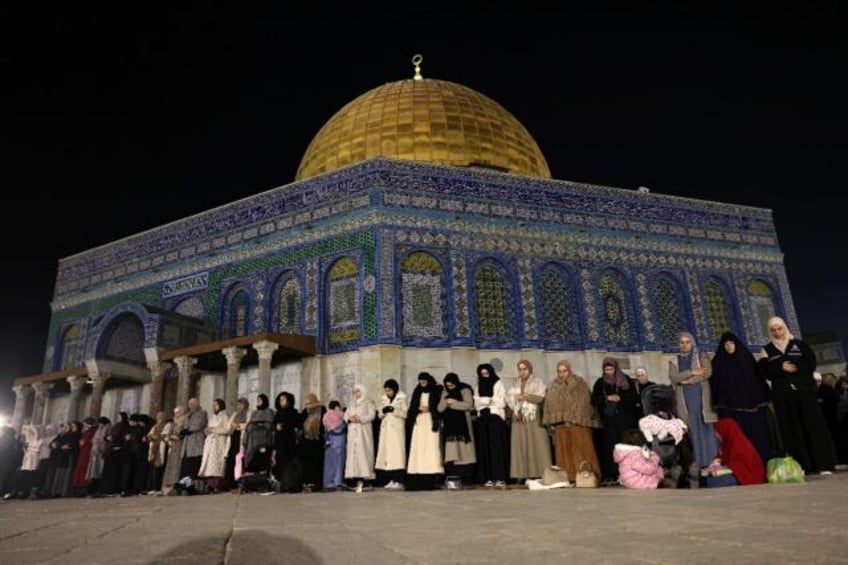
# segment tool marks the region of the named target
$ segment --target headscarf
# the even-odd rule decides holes
[[[295,399],[293,394],[286,391],[281,391],[275,399],[275,406],[276,412],[274,418],[274,422],[295,428],[299,422],[299,415],[295,407]],[[285,409],[280,407],[280,401],[284,396],[287,400]]]
[[[755,358],[734,333],[728,331],[722,335],[714,357],[712,361],[712,374],[710,381],[713,402],[717,408],[753,410],[766,405],[768,401],[766,385],[758,375]],[[725,344],[729,341],[736,343],[736,349],[732,355],[725,350]]]
[[[477,391],[479,397],[492,397],[494,394],[494,384],[500,379],[491,363],[484,363],[477,366],[476,372],[478,376]],[[485,378],[481,376],[481,372],[484,368],[489,372],[489,377]]]
[[[240,397],[237,401],[237,406],[235,411],[233,415],[233,423],[239,424],[243,424],[247,422],[247,418],[249,411],[249,403],[248,399],[244,397]],[[238,405],[240,404],[244,406],[244,410],[238,410]]]
[[[699,349],[696,341],[694,337],[690,332],[683,331],[678,334],[678,340],[686,337],[692,342],[692,350],[687,354],[678,353],[678,367],[681,371],[699,369],[701,366],[699,356]]]
[[[392,398],[396,397],[399,390],[399,383],[393,379],[389,379],[384,382],[383,387],[386,388],[392,389],[394,394]]]
[[[309,440],[317,440],[321,439],[321,427],[323,407],[318,398],[314,393],[310,393],[305,396],[306,405],[304,409],[305,417],[303,421],[303,425],[304,437]]]
[[[448,407],[442,414],[442,419],[444,423],[444,433],[445,441],[459,441],[466,443],[471,441],[465,410],[459,410]],[[445,386],[446,398],[450,398],[459,401],[463,401],[462,390],[471,388],[470,386],[460,381],[456,373],[450,372],[445,375],[443,382],[446,385],[450,383],[455,385],[452,391]]]
[[[794,339],[794,335],[791,334],[785,322],[782,318],[775,316],[768,319],[767,326],[770,329],[774,324],[779,324],[785,328],[784,337],[781,341],[777,341],[772,337],[770,341],[781,353],[785,353],[790,340]]]
[[[274,411],[270,409],[268,396],[261,392],[257,397],[257,407],[250,415],[249,422],[272,422],[274,419]]]
[[[618,362],[614,357],[605,357],[602,362],[602,367],[611,366],[615,369],[614,375],[609,376],[602,370],[602,378],[604,382],[610,385],[614,385],[618,388],[625,390],[629,389],[630,387],[629,381],[626,375],[620,370]]]
[[[567,360],[560,360],[557,364],[557,372],[560,366],[568,367],[569,377],[564,382],[556,376],[547,389],[542,412],[544,425],[564,423],[585,427],[600,427],[591,402],[591,392],[588,385],[583,378],[572,371],[571,363]]]
[[[440,423],[439,413],[437,409],[441,394],[441,386],[438,385],[434,377],[429,372],[421,372],[418,376],[419,384],[414,388],[407,415],[407,426],[410,430],[414,425],[420,411],[421,394],[425,392],[429,393],[428,401],[429,413],[432,419],[432,431],[436,432],[439,431]],[[427,384],[423,387],[419,381],[425,381]]]

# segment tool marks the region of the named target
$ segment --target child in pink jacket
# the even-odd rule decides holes
[[[614,446],[613,457],[619,468],[619,483],[628,488],[641,489],[656,489],[663,479],[665,474],[658,455],[648,447],[645,437],[639,429],[627,429],[622,434],[622,443],[618,443]]]

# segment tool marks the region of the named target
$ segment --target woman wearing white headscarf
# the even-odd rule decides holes
[[[808,345],[792,336],[782,318],[773,317],[767,322],[771,341],[764,345],[758,365],[765,377],[771,384],[773,401],[783,447],[801,466],[806,472],[818,472],[831,475],[836,463],[836,454],[830,434],[816,399],[816,386],[813,374],[816,368],[815,354]]]
[[[347,407],[344,418],[348,425],[345,468],[345,479],[356,479],[361,482],[370,481],[375,478],[374,465],[375,461],[374,442],[372,423],[376,417],[376,406],[373,400],[367,396],[365,388],[362,384],[356,383],[353,388],[353,396]]]
[[[678,417],[687,424],[693,452],[694,463],[701,469],[707,468],[718,454],[719,444],[713,425],[719,418],[713,410],[711,392],[708,381],[712,373],[711,363],[708,354],[700,353],[693,335],[688,332],[679,332],[679,352],[675,360],[669,362],[669,379],[675,389]],[[698,480],[694,469],[690,469],[691,486],[696,486],[694,481]]]

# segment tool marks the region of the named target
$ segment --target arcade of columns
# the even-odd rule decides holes
[[[37,424],[44,424],[48,412],[47,407],[49,392],[55,384],[49,382],[36,382],[31,384],[18,384],[13,387],[16,397],[14,411],[11,424],[18,432],[26,419]],[[105,386],[111,375],[98,369],[96,361],[86,361],[88,376],[72,376],[65,378],[70,385],[69,407],[66,420],[77,420],[82,418],[81,410],[83,405],[82,391],[87,381],[92,384],[91,401],[88,416],[100,417]],[[228,347],[221,350],[227,361],[227,368],[225,384],[225,399],[227,406],[235,406],[238,394],[238,379],[240,364],[247,352],[246,348]],[[147,363],[151,378],[148,414],[156,414],[161,408],[165,370],[170,362],[148,358]],[[272,356],[279,344],[269,341],[260,341],[251,345],[258,352],[259,366],[259,392],[270,394]],[[196,357],[180,356],[172,360],[178,371],[177,405],[186,405],[191,394],[190,387],[192,371],[197,362]],[[31,413],[27,416],[26,411],[31,394],[35,395]]]

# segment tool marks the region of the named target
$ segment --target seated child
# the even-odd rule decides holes
[[[659,455],[650,449],[642,432],[637,429],[627,429],[622,434],[622,442],[615,445],[613,453],[614,459],[619,468],[619,483],[628,488],[641,489],[656,489],[663,480],[665,473],[660,461]]]

